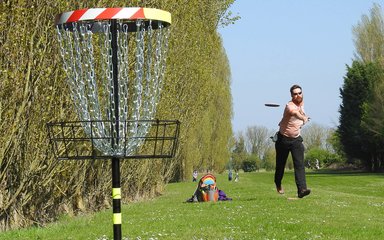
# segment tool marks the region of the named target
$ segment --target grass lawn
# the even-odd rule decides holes
[[[229,201],[213,203],[185,203],[186,199],[190,197],[196,188],[196,183],[189,182],[169,184],[161,197],[144,202],[127,204],[122,207],[123,219],[122,228],[124,239],[227,239],[370,239],[384,239],[384,174],[307,172],[307,183],[312,192],[309,196],[302,199],[296,199],[296,190],[293,172],[287,172],[283,180],[283,185],[286,193],[282,195],[277,194],[273,182],[273,172],[259,172],[257,173],[240,173],[240,182],[229,182],[226,175],[217,175],[217,185],[234,201]],[[11,239],[50,239],[54,240],[67,239],[113,239],[112,209],[95,214],[80,216],[75,218],[63,217],[57,222],[42,228],[36,227],[22,230],[0,233],[0,239],[4,240]]]

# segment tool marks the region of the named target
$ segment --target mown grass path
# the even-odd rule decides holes
[[[280,195],[276,193],[273,182],[273,173],[266,172],[241,173],[239,182],[229,182],[226,175],[217,175],[218,179],[217,184],[233,201],[210,203],[185,203],[186,199],[190,197],[196,188],[196,183],[188,182],[169,184],[164,194],[156,199],[138,203],[130,203],[123,206],[123,236],[127,239],[257,239],[384,239],[384,174],[352,173],[307,173],[308,186],[312,189],[311,195],[302,199],[296,199],[296,189],[292,172],[287,172],[283,181],[286,195]],[[103,239],[112,239],[112,214],[110,210],[95,214],[82,216],[74,218],[64,217],[59,221],[44,228],[38,228],[0,233],[0,239]]]

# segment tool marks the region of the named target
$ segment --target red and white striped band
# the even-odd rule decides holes
[[[67,12],[57,15],[55,22],[56,25],[80,21],[100,20],[119,19],[123,19],[134,20],[139,19],[150,20],[154,20],[166,22],[171,25],[171,14],[167,11],[151,8],[130,7],[132,8],[97,8],[83,9]]]

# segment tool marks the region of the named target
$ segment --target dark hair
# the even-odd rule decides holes
[[[302,90],[301,86],[294,84],[296,85],[293,85],[290,89],[290,93],[293,94],[293,90],[299,88],[301,90]]]

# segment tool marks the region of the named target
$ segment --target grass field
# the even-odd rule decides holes
[[[163,196],[145,202],[125,204],[122,209],[123,219],[122,228],[124,239],[237,239],[384,239],[384,174],[354,173],[335,173],[315,172],[307,173],[308,186],[312,189],[311,195],[302,199],[296,199],[296,191],[293,172],[287,172],[283,181],[286,195],[280,195],[276,193],[273,182],[273,173],[265,172],[257,173],[241,173],[239,182],[229,182],[226,175],[217,175],[218,179],[217,184],[234,201],[229,201],[213,203],[185,203],[195,190],[196,183],[189,182],[169,184]],[[65,239],[113,239],[112,226],[112,209],[95,214],[79,216],[75,218],[63,217],[57,222],[46,227],[0,233],[0,239],[50,239],[54,240]]]

